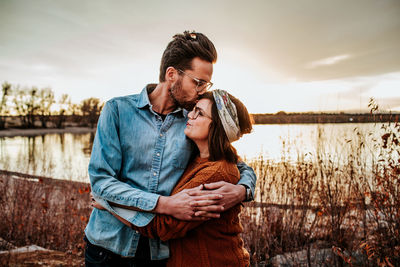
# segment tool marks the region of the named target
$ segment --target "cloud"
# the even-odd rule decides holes
[[[379,106],[379,110],[390,111],[399,112],[400,110],[400,96],[398,97],[389,97],[391,98],[384,97],[380,98],[380,97],[374,99],[378,105]]]
[[[306,64],[305,68],[311,69],[316,68],[321,66],[332,65],[336,64],[349,58],[350,58],[350,55],[347,54],[341,55],[325,58],[315,61],[309,62],[311,63]]]
[[[193,29],[205,33],[215,43],[219,56],[213,79],[219,87],[232,89],[239,96],[254,102],[254,110],[261,112],[266,111],[266,101],[280,109],[301,109],[300,105],[308,109],[338,109],[333,100],[346,101],[346,107],[360,107],[360,93],[366,99],[378,82],[373,80],[382,74],[400,72],[400,18],[400,1],[352,0],[323,1],[319,0],[301,0],[294,2],[290,0],[252,0],[250,5],[241,0],[201,1],[184,3],[180,0],[162,1],[120,1],[115,4],[102,0],[89,2],[60,0],[56,1],[38,0],[34,1],[0,1],[0,71],[2,79],[34,85],[50,85],[56,90],[68,90],[72,97],[81,98],[94,95],[105,99],[117,95],[132,93],[142,88],[145,83],[157,81],[160,58],[167,44],[175,33]],[[284,84],[270,95],[270,83]],[[379,82],[381,92],[392,84]],[[399,96],[392,92],[384,91],[389,95]],[[329,93],[329,97],[318,96]],[[364,77],[370,77],[367,83]],[[288,101],[285,107],[280,106]]]
[[[300,81],[326,80],[362,76],[373,76],[391,72],[400,71],[400,56],[398,52],[400,45],[400,1],[395,0],[381,1],[343,1],[302,1],[297,3],[282,1],[275,5],[267,0],[264,7],[257,7],[254,15],[256,18],[259,12],[264,12],[265,21],[254,19],[254,24],[264,25],[256,35],[252,35],[248,28],[249,33],[241,33],[236,35],[244,34],[244,38],[237,42],[246,42],[244,51],[249,55],[257,58],[265,64],[288,77]],[[349,57],[331,58],[344,55],[349,55]]]

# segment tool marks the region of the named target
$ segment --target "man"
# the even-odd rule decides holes
[[[219,213],[245,200],[250,200],[253,195],[256,177],[251,168],[242,163],[237,165],[242,173],[238,186],[222,182],[207,185],[182,192],[173,196],[169,196],[191,158],[194,146],[184,135],[184,130],[187,120],[187,110],[191,110],[199,96],[212,86],[211,80],[213,68],[217,55],[214,45],[205,35],[193,31],[175,35],[164,51],[161,62],[159,84],[150,84],[138,95],[115,98],[107,102],[100,116],[89,167],[89,172],[93,196],[105,202],[106,210],[94,209],[85,230],[87,245],[84,258],[87,266],[157,266],[163,266],[169,255],[168,245],[158,240],[150,240],[140,235],[114,217],[109,210],[137,226],[146,226],[153,218],[155,213],[171,215],[180,220],[202,220],[219,217]],[[108,204],[137,210],[134,216],[128,217]]]

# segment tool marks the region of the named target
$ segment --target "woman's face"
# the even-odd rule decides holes
[[[188,121],[184,132],[187,137],[194,141],[208,141],[209,127],[212,121],[211,116],[211,112],[212,102],[208,99],[200,99],[194,108],[188,115],[189,120]]]

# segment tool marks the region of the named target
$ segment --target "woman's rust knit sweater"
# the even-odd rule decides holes
[[[159,238],[162,240],[169,240],[170,250],[170,257],[166,266],[182,267],[211,266],[215,267],[224,266],[249,266],[249,253],[245,250],[240,234],[243,230],[238,217],[241,207],[238,205],[222,213],[220,218],[203,222],[181,221],[167,215],[157,215],[146,227],[136,228],[140,233],[151,238]],[[241,176],[235,164],[229,163],[225,161],[210,161],[198,157],[190,163],[182,177],[171,194],[175,194],[185,189],[196,187],[202,184],[220,181],[224,181],[236,184]]]

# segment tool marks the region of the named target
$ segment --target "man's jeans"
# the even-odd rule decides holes
[[[127,267],[165,267],[167,260],[151,261],[150,256],[149,242],[148,238],[141,236],[139,242],[136,253],[135,257],[123,257],[108,250],[98,246],[91,244],[85,236],[84,240],[86,241],[85,256],[85,266],[90,267],[112,267],[116,266]]]

